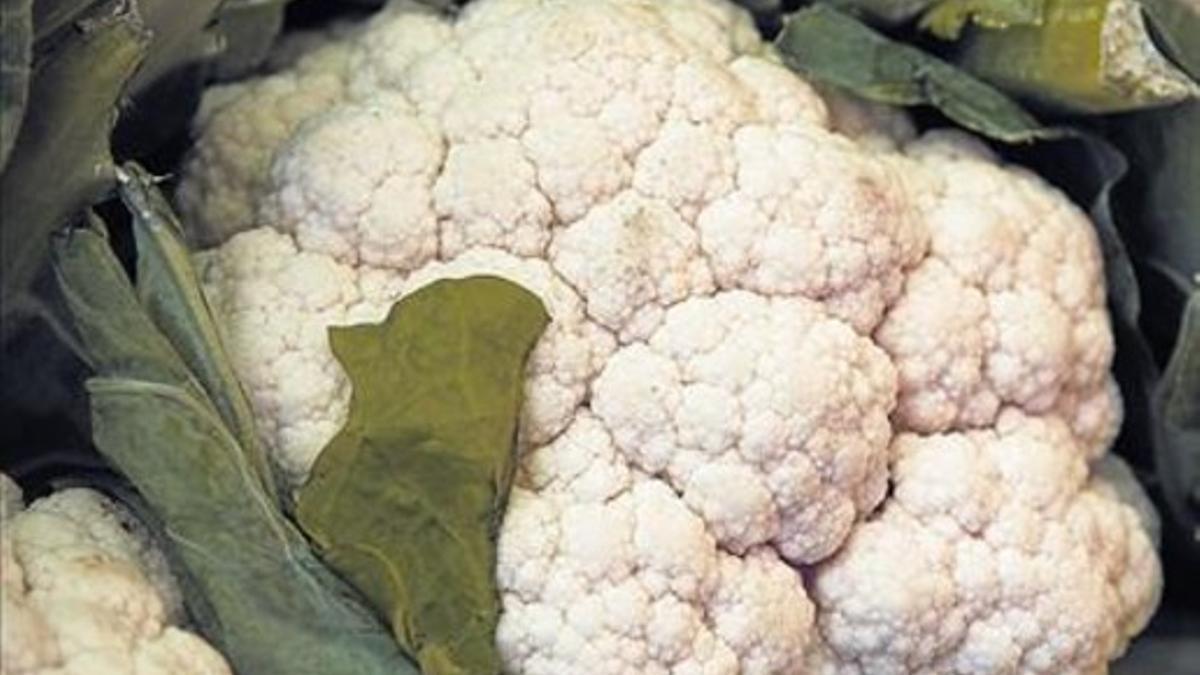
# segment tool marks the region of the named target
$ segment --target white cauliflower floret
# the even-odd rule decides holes
[[[715,289],[710,268],[699,248],[699,239],[694,229],[671,208],[659,200],[645,198],[634,192],[627,192],[568,227],[555,240],[549,256],[553,265],[582,296],[589,317],[622,336],[624,342],[646,337],[660,322],[666,307],[692,296],[708,294]]]
[[[1011,409],[1002,414],[994,430],[927,436],[904,434],[896,440],[895,494],[878,518],[856,529],[840,553],[817,569],[812,587],[819,614],[820,632],[838,665],[830,670],[841,673],[1103,673],[1106,662],[1122,652],[1130,637],[1143,628],[1160,592],[1161,572],[1137,502],[1124,502],[1119,496],[1140,491],[1126,474],[1116,486],[1108,481],[1117,471],[1089,478],[1082,452],[1069,450],[1076,441],[1063,423],[1053,418],[1032,418]]]
[[[637,675],[644,673],[770,673],[791,671],[802,659],[814,616],[799,575],[768,551],[756,551],[741,559],[720,551],[701,520],[660,482],[628,471],[599,423],[584,416],[560,438],[526,459],[532,475],[521,479],[524,486],[515,489],[500,541],[497,576],[506,603],[497,637],[502,655],[512,671],[535,674],[607,673]]]
[[[886,487],[886,448],[892,439],[888,415],[894,404],[895,374],[886,356],[868,340],[855,334],[848,326],[824,315],[816,304],[800,299],[767,299],[744,291],[687,301],[668,311],[665,321],[645,345],[634,345],[616,354],[596,382],[592,409],[607,424],[623,453],[646,472],[665,475],[726,549],[738,553],[771,541],[787,559],[800,563],[816,562],[835,551],[856,519],[876,506]],[[800,376],[789,371],[791,364],[827,363]]]
[[[438,223],[429,191],[442,165],[444,150],[440,138],[407,110],[405,101],[391,95],[335,108],[318,124],[302,125],[279,152],[272,168],[272,184],[286,186],[265,196],[259,217],[279,230],[294,233],[301,249],[324,253],[349,264],[363,263],[406,270],[415,269],[436,257],[438,250]]]
[[[266,184],[275,153],[304,120],[328,109],[343,98],[346,85],[344,71],[349,53],[343,43],[333,42],[301,57],[293,67],[260,79],[212,87],[206,92],[193,124],[195,131],[205,142],[196,144],[183,168],[188,179],[179,184],[177,203],[184,218],[205,226],[191,228],[190,235],[202,244],[215,244],[254,225],[258,201]]]
[[[65,489],[34,502],[27,510],[20,509],[20,493],[6,476],[1,475],[7,503],[15,494],[11,509],[6,509],[0,534],[0,601],[3,605],[0,662],[8,675],[231,675],[224,659],[201,638],[179,627],[183,614],[180,595],[163,555],[143,525],[130,513],[96,491],[80,488]]]
[[[904,270],[914,264],[924,252],[926,238],[912,204],[892,166],[819,127],[792,126],[777,128],[747,125],[735,135],[738,163],[736,191],[709,204],[697,221],[703,249],[712,259],[718,281],[723,287],[744,287],[772,295],[795,294],[826,300],[832,311],[865,333],[874,329],[885,309],[900,292]]]
[[[815,88],[785,68],[742,11],[721,0],[474,0],[454,20],[401,1],[309,52],[284,71],[212,93],[197,124],[197,147],[185,169],[180,196],[191,230],[219,246],[196,256],[203,280],[274,461],[295,486],[346,419],[350,384],[329,349],[327,327],[382,319],[396,300],[436,280],[484,274],[509,278],[542,298],[552,319],[529,358],[519,432],[520,468],[499,543],[498,579],[504,611],[496,642],[510,673],[591,674],[1099,672],[1155,607],[1160,581],[1151,540],[1156,525],[1119,463],[1101,458],[1121,413],[1108,373],[1112,352],[1096,238],[1085,216],[1062,195],[1028,173],[1002,165],[966,137],[931,133],[919,141],[905,113]],[[311,79],[310,102],[293,105],[288,98]]]
[[[998,165],[984,147],[961,134],[931,134],[908,147],[907,153],[919,160],[930,190],[922,195],[925,219],[931,234],[930,254],[909,276],[906,287],[876,335],[881,345],[893,355],[900,375],[900,399],[897,418],[903,427],[923,432],[990,426],[1003,406],[1013,404],[1032,414],[1056,413],[1068,421],[1084,443],[1084,451],[1094,457],[1105,450],[1115,434],[1121,411],[1108,369],[1113,355],[1113,341],[1104,299],[1102,259],[1095,236],[1085,216],[1062,195],[1025,170]]]

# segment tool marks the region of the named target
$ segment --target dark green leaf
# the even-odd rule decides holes
[[[208,28],[222,0],[134,0],[139,15],[152,36],[151,47],[143,64],[129,84],[130,92],[137,92],[151,85],[166,75],[185,65],[216,55],[220,49],[218,34]]]
[[[1175,520],[1185,531],[1194,550],[1200,549],[1200,289],[1192,293],[1184,313],[1173,353],[1155,394],[1153,408],[1153,419],[1156,435],[1156,459],[1158,473],[1163,479],[1164,496]]]
[[[1143,112],[1120,120],[1119,137],[1138,171],[1137,184],[1131,186],[1129,197],[1139,202],[1136,238],[1149,256],[1165,262],[1178,274],[1188,278],[1200,272],[1200,100],[1157,110]],[[1200,78],[1200,3],[1183,0],[1153,0],[1148,6],[1164,43],[1194,78]]]
[[[142,58],[150,38],[136,14],[128,11],[86,25],[39,63],[33,74],[28,109],[34,112],[26,116],[0,180],[0,202],[4,209],[3,227],[0,231],[0,265],[4,270],[2,295],[7,298],[24,293],[45,261],[50,232],[89,205],[112,186],[115,174],[109,149],[109,137],[116,115],[116,104],[124,86]]]
[[[1197,95],[1197,85],[1159,53],[1146,29],[1138,0],[1047,0],[1042,25],[1016,25],[1000,28],[981,28],[966,38],[959,62],[970,71],[1006,91],[1072,112],[1096,113],[1119,112],[1174,103]]]
[[[957,39],[965,25],[969,22],[991,28],[1004,28],[1015,25],[1036,25],[1042,22],[1045,0],[941,0],[923,15],[921,22],[922,27],[944,39]]]
[[[1097,233],[1104,258],[1105,283],[1109,293],[1109,304],[1117,319],[1135,331],[1141,315],[1141,299],[1133,262],[1114,214],[1114,190],[1128,175],[1129,163],[1117,148],[1103,138],[1091,133],[1073,130],[1066,137],[1040,145],[1031,153],[1037,156],[1033,164],[1043,176],[1058,185],[1066,186],[1072,197],[1087,209]]]
[[[205,388],[222,386],[223,367],[213,368],[204,361],[225,359],[219,343],[204,333],[212,318],[187,315],[207,312],[196,288],[167,288],[195,283],[195,278],[175,268],[177,260],[142,261],[138,267],[151,275],[143,284],[143,295],[155,310],[148,315],[100,231],[94,227],[61,234],[55,241],[55,269],[78,332],[97,374],[89,383],[95,444],[102,454],[131,481],[155,513],[170,541],[172,558],[182,564],[186,600],[200,629],[226,656],[238,672],[271,675],[350,673],[369,675],[412,675],[416,672],[403,657],[391,636],[347,585],[318,561],[297,527],[282,514],[256,469],[262,448],[231,430]],[[133,223],[143,244],[138,256],[161,256],[179,248],[177,234],[153,210],[163,203],[157,195],[146,203],[149,187],[143,183],[131,194],[132,178],[124,182],[125,199],[139,212]],[[236,409],[246,405],[235,388],[222,390],[218,397]],[[190,371],[188,360],[202,363],[200,376]],[[178,337],[195,328],[201,334]],[[168,327],[161,332],[155,318]]]
[[[1200,101],[1136,114],[1123,121],[1118,136],[1138,169],[1137,181],[1128,192],[1136,201],[1137,229],[1131,234],[1148,255],[1165,262],[1179,274],[1190,277],[1200,272]]]
[[[312,477],[300,492],[297,511],[302,527],[318,545],[325,560],[358,586],[390,620],[395,634],[427,675],[491,675],[501,672],[493,638],[500,606],[494,582],[495,537],[515,466],[515,438],[526,358],[549,319],[539,299],[513,283],[490,276],[436,282],[399,301],[382,324],[331,329],[331,347],[354,385],[348,422],[318,458]]]
[[[1168,56],[1195,80],[1200,80],[1200,3],[1193,0],[1141,0],[1152,25],[1156,30],[1155,37]]]
[[[32,60],[32,25],[31,0],[0,0],[0,92],[0,171],[4,166],[14,142],[24,114],[27,99]]]
[[[283,25],[286,0],[226,0],[217,16],[217,27],[222,37],[223,48],[215,63],[216,76],[222,79],[231,79],[245,76],[260,66],[267,56]]]
[[[1043,127],[1030,115],[1000,92],[949,64],[915,48],[890,40],[854,19],[831,8],[818,5],[798,12],[789,19],[776,42],[788,65],[816,79],[842,88],[870,100],[902,105],[930,104],[936,107],[952,120],[971,130],[1005,142],[1019,142],[1055,136],[1059,133]]]

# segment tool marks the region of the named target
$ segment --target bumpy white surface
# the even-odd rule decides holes
[[[1010,410],[1002,414],[994,429],[927,436],[904,434],[896,440],[895,494],[877,518],[857,529],[840,552],[816,571],[813,587],[823,636],[832,652],[827,671],[839,673],[1103,673],[1108,656],[1146,623],[1158,598],[1161,582],[1154,543],[1147,533],[1158,528],[1138,498],[1124,502],[1117,496],[1129,490],[1141,495],[1131,474],[1121,469],[1102,469],[1089,476],[1082,452],[1064,452],[1075,442],[1062,420],[1032,417]],[[1120,465],[1109,456],[1102,463]]]
[[[498,575],[506,609],[497,642],[512,673],[1097,672],[1139,629],[1156,603],[1159,580],[1150,524],[1127,517],[1140,497],[1108,468],[1087,479],[1119,425],[1120,407],[1108,374],[1112,353],[1097,242],[1085,215],[1040,179],[1000,162],[963,134],[934,133],[918,139],[904,113],[817,90],[782,66],[742,12],[721,0],[476,0],[454,21],[399,1],[366,23],[285,50],[276,74],[214,89],[204,104],[178,198],[197,240],[218,245],[196,259],[276,463],[296,485],[345,418],[350,385],[328,349],[326,327],[381,318],[396,299],[436,279],[486,273],[508,277],[542,297],[553,320],[530,359],[521,428],[522,468],[501,539]],[[1018,522],[1026,539],[974,546],[921,508],[959,513],[972,527]],[[984,570],[1012,569],[1021,589],[990,582],[986,596],[944,561],[961,549]],[[1064,570],[1103,553],[1103,575],[1028,570],[1061,556]],[[1058,496],[1011,517],[995,510],[1031,490]],[[926,447],[965,446],[944,469]],[[1062,625],[1052,597],[1089,614]],[[994,495],[986,509],[964,484]],[[909,578],[930,586],[928,594],[909,590]]]
[[[5,503],[0,540],[0,670],[7,675],[228,675],[232,673],[222,657],[200,637],[178,626],[183,616],[180,595],[163,556],[141,524],[130,513],[97,492],[79,487],[55,492],[23,509],[20,492],[7,476],[0,474]]]

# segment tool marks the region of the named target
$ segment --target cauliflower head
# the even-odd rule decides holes
[[[195,259],[276,465],[297,486],[347,416],[350,384],[328,348],[328,327],[382,319],[395,300],[435,280],[491,273],[513,280],[542,297],[553,320],[529,359],[520,431],[521,467],[500,539],[497,576],[505,605],[497,642],[510,673],[1095,673],[1122,651],[1156,606],[1161,583],[1151,518],[1136,485],[1106,453],[1122,413],[1109,371],[1113,353],[1098,244],[1086,215],[1039,177],[1000,161],[979,142],[957,131],[918,135],[903,113],[816,88],[786,69],[743,11],[722,0],[476,0],[454,19],[397,1],[366,22],[284,47],[275,73],[211,89],[195,122],[196,146],[186,164],[177,198],[195,240],[211,245]]]
[[[20,489],[6,476],[0,473],[0,486],[5,506],[0,534],[0,593],[3,620],[0,641],[0,671],[9,675],[232,675],[223,657],[200,637],[182,627],[184,617],[181,596],[165,558],[142,523],[121,506],[94,490],[79,488],[63,489],[23,507]]]

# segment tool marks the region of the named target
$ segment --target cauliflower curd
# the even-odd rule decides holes
[[[181,594],[166,559],[143,524],[125,509],[98,492],[84,488],[68,488],[37,500],[25,509],[19,486],[0,472],[0,659],[0,672],[9,675],[231,675],[232,671],[218,652],[197,635],[179,626],[184,616]]]
[[[177,196],[195,240],[210,246],[196,261],[277,466],[297,486],[348,413],[349,383],[327,345],[328,326],[381,320],[395,300],[436,279],[487,273],[509,278],[542,297],[553,319],[530,360],[521,428],[522,465],[499,543],[498,579],[505,609],[496,639],[509,672],[528,675],[802,673],[1102,673],[1146,622],[1161,592],[1154,517],[1120,460],[1105,455],[1122,417],[1109,369],[1113,353],[1098,245],[1087,216],[1036,175],[998,161],[983,144],[955,131],[916,135],[902,113],[818,90],[783,66],[743,11],[720,0],[476,0],[455,20],[397,1],[364,24],[282,47],[275,73],[209,90],[195,124],[196,139]]]

